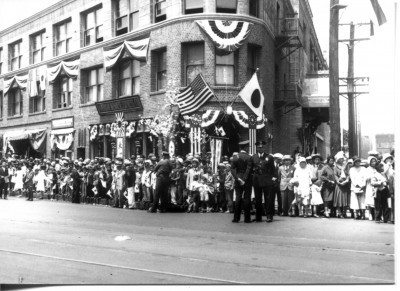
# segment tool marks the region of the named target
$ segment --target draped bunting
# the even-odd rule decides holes
[[[79,69],[80,59],[74,59],[76,60],[66,61],[62,61],[57,64],[48,65],[48,79],[50,83],[54,83],[56,79],[62,71],[63,72],[69,77],[72,78],[76,78],[78,75]]]
[[[41,131],[32,133],[29,134],[29,140],[31,145],[34,150],[43,154],[44,154],[45,150],[45,147],[46,131],[44,130]]]
[[[36,129],[34,130],[25,130],[6,132],[3,136],[3,153],[6,153],[8,146],[14,153],[14,150],[11,145],[9,141],[18,140],[30,139],[33,137],[35,140],[37,136],[35,134],[39,133],[43,133],[45,137],[45,130],[47,129]],[[36,151],[35,147],[34,148]]]
[[[233,111],[233,115],[240,125],[244,127],[245,128],[249,128],[249,124],[251,124],[251,120],[250,122],[249,117],[244,111]],[[260,129],[264,127],[267,120],[263,114],[263,116],[262,118],[258,117],[256,118],[255,125],[255,129]]]
[[[105,125],[101,124],[99,126],[99,136],[104,136],[105,132],[104,126]]]
[[[135,131],[135,128],[136,122],[130,122],[127,127],[126,130],[126,137],[130,137]]]
[[[216,20],[199,20],[195,22],[200,26],[200,27],[211,39],[215,44],[218,49],[227,52],[232,52],[238,49],[242,45],[243,45],[245,40],[249,35],[253,24],[248,22],[240,21]]]
[[[51,146],[53,150],[55,146],[61,150],[68,150],[71,146],[71,145],[74,140],[73,134],[75,130],[72,128],[68,128],[66,129],[52,130],[50,136]]]
[[[220,111],[218,110],[207,110],[202,116],[202,120],[201,127],[207,127],[215,123],[215,122],[219,116],[220,115]]]
[[[8,79],[4,79],[4,94],[8,94],[7,93],[14,83],[15,82],[16,82],[20,89],[25,89],[27,88],[28,80],[28,73],[21,75],[16,75]]]
[[[114,65],[121,59],[125,52],[133,59],[140,61],[144,61],[147,62],[149,43],[150,38],[146,38],[141,40],[131,41],[125,41],[120,45],[116,47],[108,48],[103,47],[104,64],[106,71],[111,70]]]

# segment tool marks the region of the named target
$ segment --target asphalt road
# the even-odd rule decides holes
[[[11,284],[222,284],[377,284],[394,284],[394,225],[378,224],[368,221],[331,219],[276,217],[273,223],[233,224],[231,214],[215,213],[200,214],[174,213],[152,214],[139,210],[117,209],[109,207],[40,200],[29,202],[21,198],[10,197],[8,201],[0,199],[0,282]],[[129,236],[129,240],[115,241],[116,236]]]

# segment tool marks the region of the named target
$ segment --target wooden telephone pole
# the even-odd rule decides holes
[[[329,75],[330,97],[329,120],[330,118],[330,150],[332,155],[336,154],[337,152],[341,150],[341,140],[340,117],[339,92],[339,78],[338,47],[338,35],[339,9],[344,8],[338,4],[339,0],[330,0],[330,24],[329,37],[330,35],[329,44]]]

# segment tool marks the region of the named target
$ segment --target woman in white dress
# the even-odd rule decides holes
[[[25,173],[21,168],[21,166],[18,166],[15,172],[14,177],[15,175],[14,182],[15,180],[14,188],[14,192],[18,192],[17,196],[21,196],[21,192],[23,188],[24,184],[23,181],[25,174]]]
[[[377,158],[373,156],[369,156],[368,159],[368,166],[366,169],[366,180],[365,199],[365,203],[368,208],[369,212],[369,220],[374,220],[375,218],[375,200],[376,188],[371,185],[371,181],[374,176],[376,176],[377,172],[376,168],[377,164]]]
[[[311,194],[310,196],[312,181],[311,183],[312,174],[310,170],[307,166],[306,158],[302,157],[299,160],[299,167],[295,170],[294,174],[293,181],[296,186],[294,192],[296,193],[297,201],[303,209],[303,214],[304,218],[308,217],[309,207],[311,200]]]
[[[357,157],[352,158],[354,162],[354,166],[350,169],[349,174],[351,182],[351,191],[350,208],[355,210],[355,219],[365,219],[365,207],[366,209],[365,200],[366,173],[365,173],[366,169],[360,165],[361,163],[361,159]]]
[[[42,199],[44,198],[45,184],[47,180],[47,177],[45,173],[45,166],[42,166],[40,170],[35,170],[36,174],[34,178],[35,183],[36,187],[36,191],[39,195],[40,193],[40,199]]]

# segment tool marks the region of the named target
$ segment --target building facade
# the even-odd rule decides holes
[[[314,29],[311,10],[306,0],[90,0],[64,0],[0,32],[0,134],[2,138],[2,154],[13,152],[21,155],[55,157],[62,155],[77,158],[111,157],[155,153],[159,150],[159,142],[146,125],[147,121],[161,114],[169,115],[170,109],[163,105],[172,79],[178,87],[185,88],[200,72],[215,94],[198,111],[200,116],[206,111],[218,110],[222,113],[214,127],[223,129],[225,137],[223,155],[237,150],[237,141],[249,139],[249,130],[243,127],[230,115],[224,114],[228,105],[232,105],[233,110],[249,112],[248,107],[237,95],[256,70],[261,90],[265,98],[264,104],[265,126],[257,131],[257,140],[266,140],[266,151],[288,153],[298,150],[307,153],[317,150],[326,155],[329,128],[326,124],[326,102],[314,103],[303,96],[303,85],[308,76],[327,69]],[[228,25],[233,22],[251,23],[251,31],[239,48],[232,52],[219,53],[212,39],[198,26],[198,21],[219,21]],[[143,58],[133,57],[127,47],[129,43],[142,43],[146,43],[141,48],[145,54]],[[120,48],[121,53],[112,66],[106,67],[106,52],[117,52]],[[118,125],[124,124],[123,144],[119,144],[113,127]],[[186,154],[190,149],[184,139],[177,139],[179,154]]]

